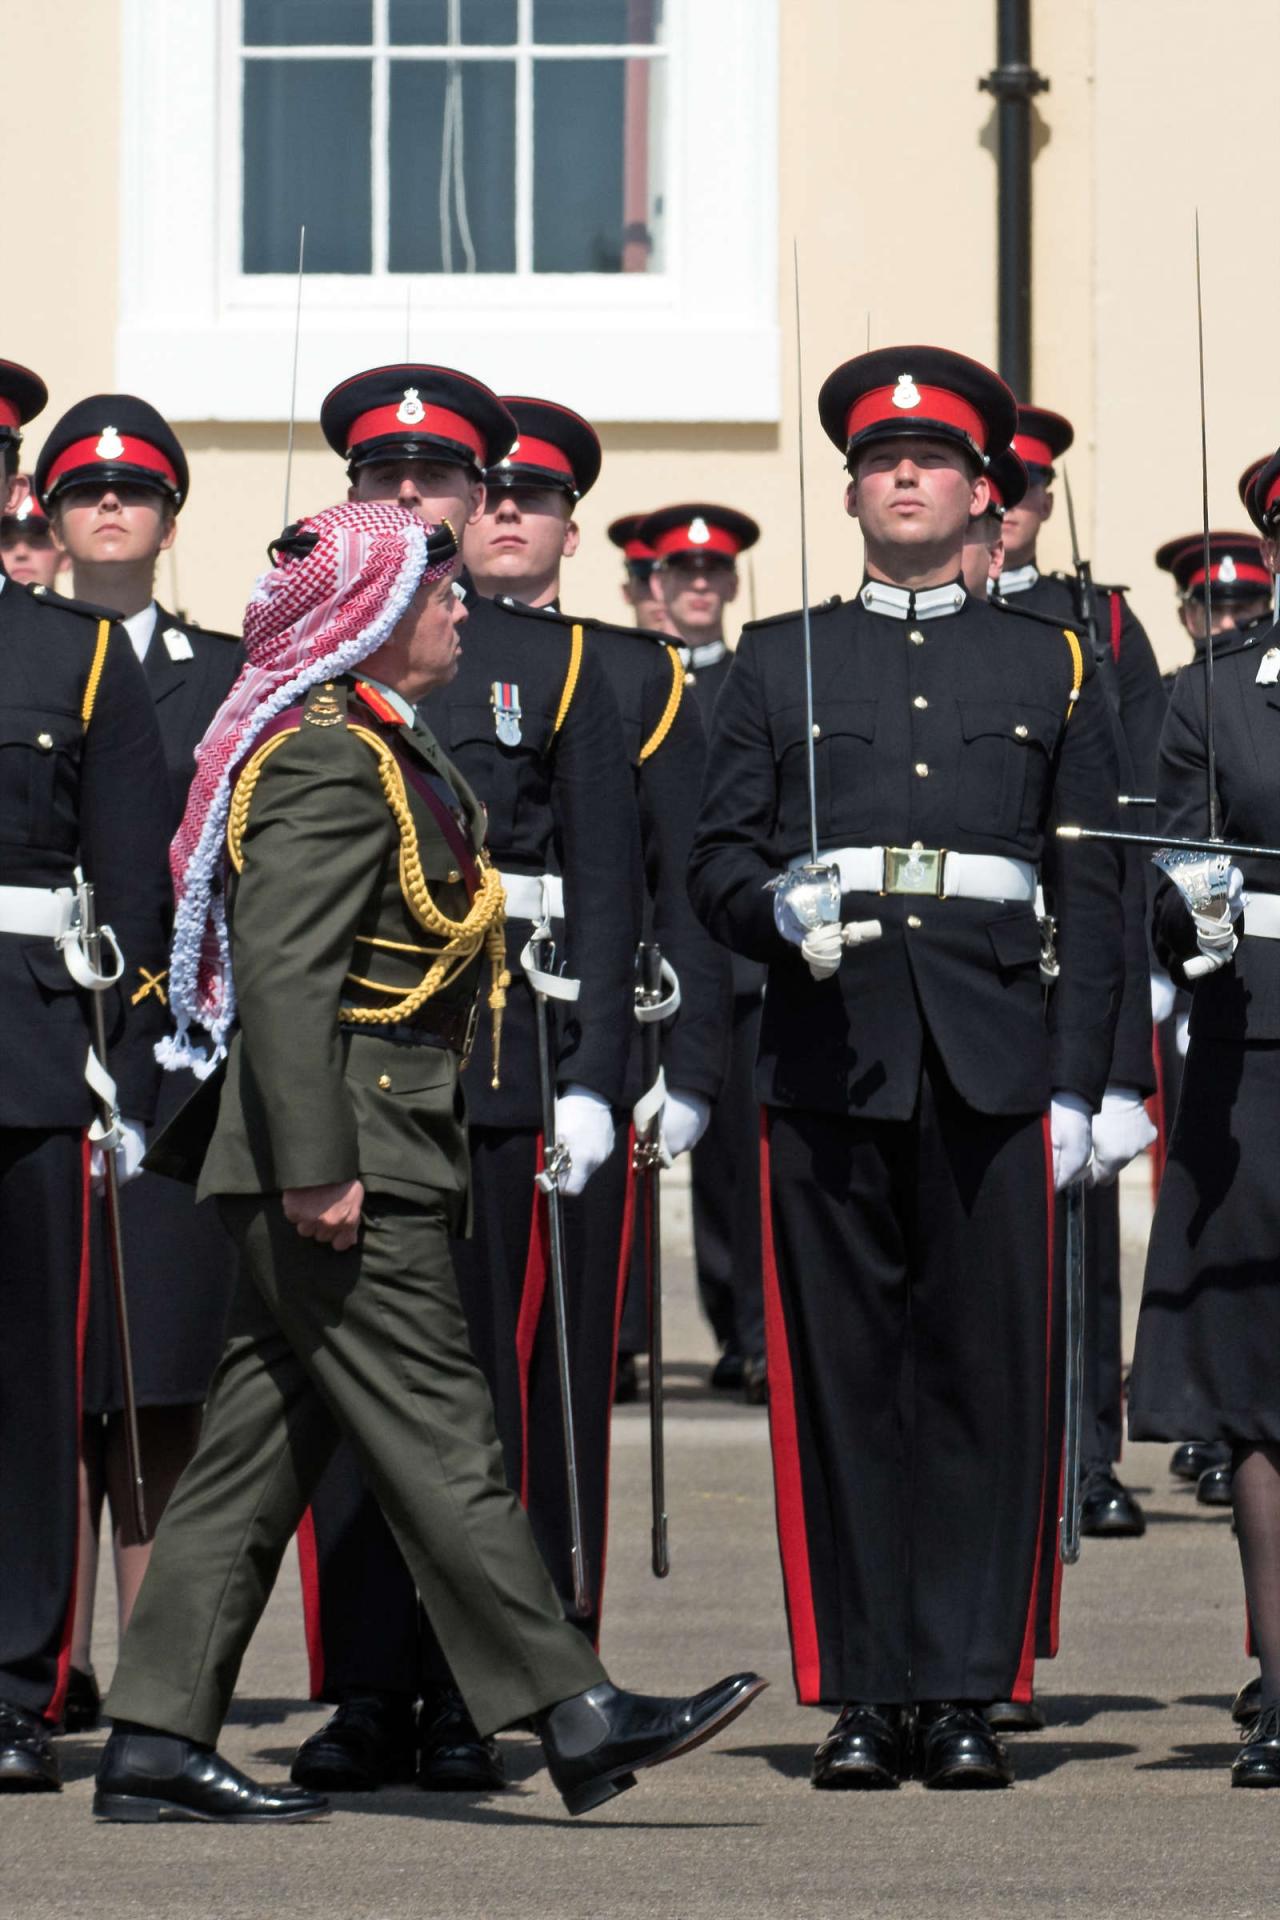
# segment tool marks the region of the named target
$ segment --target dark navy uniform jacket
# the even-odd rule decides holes
[[[196,626],[157,606],[156,623],[142,668],[155,706],[171,785],[170,835],[180,824],[195,767],[195,750],[245,662],[242,646],[234,636]],[[174,659],[165,634],[182,636],[191,648],[191,659]]]
[[[556,1075],[559,1084],[579,1082],[617,1106],[624,1101],[634,1018],[635,955],[641,929],[642,868],[634,782],[616,701],[585,627],[553,612],[501,605],[470,594],[457,677],[422,703],[423,715],[447,754],[488,810],[487,844],[499,870],[527,874],[560,873],[564,881],[565,921],[554,923],[559,961],[582,985],[576,1003],[557,1003]],[[511,917],[507,930],[508,963],[512,979],[501,1039],[501,1087],[494,1090],[488,1022],[481,1018],[464,1084],[470,1122],[489,1127],[539,1127],[541,1115],[533,998],[523,980],[518,956],[530,932],[529,922]],[[497,699],[519,700],[519,739],[509,744],[499,737]]]
[[[127,962],[123,980],[106,996],[109,1060],[124,1115],[148,1123],[154,1114],[160,1074],[152,1052],[165,1020],[156,994],[132,1001],[149,974],[161,976],[167,963],[169,790],[154,708],[126,633],[112,624],[87,726],[83,717],[103,614],[57,595],[39,595],[5,580],[0,600],[0,886],[69,887],[77,864],[94,883],[98,918],[113,929]],[[81,1129],[95,1114],[84,1071],[92,1022],[87,997],[76,988],[52,940],[0,932],[0,1127]]]
[[[1280,847],[1280,683],[1257,680],[1264,656],[1280,642],[1269,613],[1256,624],[1214,644],[1214,741],[1221,836],[1226,840]],[[1209,832],[1206,774],[1205,678],[1202,652],[1178,673],[1161,741],[1157,785],[1157,833],[1204,839]],[[1192,984],[1191,1034],[1219,1039],[1280,1041],[1280,940],[1241,937],[1231,965]],[[1157,953],[1178,983],[1184,983],[1178,963],[1197,952],[1194,925],[1175,885],[1163,876],[1156,888],[1152,930]],[[1246,892],[1280,893],[1280,860],[1240,859]],[[1247,905],[1235,931],[1247,935],[1249,912]]]
[[[820,608],[812,620],[819,849],[912,844],[1018,858],[1051,872],[1058,910],[1060,975],[1046,1015],[1039,973],[1040,934],[1032,905],[861,893],[845,897],[843,919],[880,919],[883,938],[847,953],[835,978],[814,982],[801,953],[777,933],[766,882],[809,848],[802,620],[794,614],[746,628],[716,710],[691,868],[693,903],[714,935],[769,965],[756,1086],[766,1103],[900,1121],[914,1113],[926,1036],[962,1097],[981,1112],[1016,1115],[1045,1109],[1052,1090],[1071,1090],[1096,1106],[1107,1081],[1123,975],[1120,863],[1114,848],[1067,849],[1048,838],[1050,814],[1115,823],[1115,747],[1102,689],[1086,652],[1056,631],[965,597],[956,613],[900,619],[855,602]]]

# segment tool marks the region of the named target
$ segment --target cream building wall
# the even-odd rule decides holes
[[[1183,657],[1170,586],[1149,559],[1161,539],[1198,528],[1200,499],[1192,217],[1200,209],[1205,267],[1211,515],[1218,526],[1242,523],[1234,482],[1244,464],[1280,441],[1280,365],[1264,327],[1275,270],[1264,226],[1280,34],[1277,0],[1035,0],[1033,56],[1052,87],[1037,103],[1033,399],[1067,413],[1078,425],[1069,467],[1098,578],[1126,582],[1164,660]],[[789,260],[793,235],[801,255],[812,588],[816,597],[857,586],[861,547],[842,511],[840,458],[818,429],[813,400],[827,370],[872,341],[936,340],[990,361],[996,356],[994,103],[976,84],[994,62],[994,0],[780,0],[778,210],[783,417],[776,425],[602,425],[604,476],[582,507],[583,547],[570,572],[572,602],[604,614],[616,610],[619,563],[603,532],[615,514],[680,498],[717,498],[751,511],[766,528],[741,597],[762,613],[795,605],[799,592],[795,352]],[[119,308],[121,7],[118,0],[0,0],[0,42],[10,179],[21,177],[21,221],[5,221],[0,354],[36,366],[52,389],[46,425],[76,397],[115,385],[115,327]],[[177,420],[194,475],[176,552],[181,603],[205,624],[234,625],[282,510],[285,431],[278,425]],[[343,476],[315,426],[300,425],[292,497],[295,512],[337,498]],[[1065,516],[1049,528],[1048,558],[1066,562]],[[32,216],[32,177],[42,181],[49,216]],[[714,72],[706,78],[706,112],[722,110]],[[27,465],[39,449],[40,421],[28,433]]]

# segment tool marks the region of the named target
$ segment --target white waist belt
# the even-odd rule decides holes
[[[508,918],[526,920],[536,925],[546,919],[564,919],[563,882],[560,876],[551,874],[529,875],[500,872],[499,877],[506,894],[506,913]]]
[[[1270,939],[1280,939],[1280,894],[1256,892],[1249,890],[1244,910],[1244,933],[1246,938],[1255,937]]]
[[[76,892],[70,886],[56,889],[16,886],[0,886],[0,932],[29,937],[46,937],[57,940],[67,934],[76,922]]]
[[[819,852],[819,862],[838,865],[842,893],[910,894],[1034,904],[1036,897],[1036,870],[1029,862],[1010,858],[935,849],[873,846],[869,847],[845,847]],[[788,864],[792,868],[808,864],[808,855],[799,855]]]

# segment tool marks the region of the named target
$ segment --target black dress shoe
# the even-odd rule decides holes
[[[1261,1678],[1256,1676],[1238,1690],[1231,1707],[1231,1718],[1237,1725],[1247,1726],[1256,1718],[1261,1709]]]
[[[506,1783],[503,1762],[495,1740],[481,1737],[459,1693],[451,1688],[422,1706],[420,1721],[420,1748],[417,1784],[428,1791],[481,1791],[502,1789]]]
[[[1232,1503],[1232,1466],[1228,1465],[1209,1468],[1199,1476],[1196,1489],[1196,1499],[1198,1503],[1213,1507],[1229,1507]]]
[[[744,1356],[732,1351],[723,1352],[710,1372],[709,1383],[713,1390],[731,1392],[739,1391],[744,1383]]]
[[[1005,1749],[978,1708],[949,1702],[928,1703],[920,1706],[918,1721],[918,1759],[920,1776],[926,1788],[954,1790],[1007,1788],[1013,1784],[1013,1774]]]
[[[746,1673],[729,1677],[690,1698],[668,1698],[624,1692],[605,1681],[542,1712],[536,1718],[549,1772],[571,1815],[583,1814],[635,1785],[635,1772],[671,1760],[703,1743],[735,1719],[768,1684],[758,1675]]]
[[[41,1718],[0,1700],[0,1792],[58,1792],[62,1785],[59,1766],[49,1737],[49,1730]]]
[[[856,1703],[845,1706],[826,1739],[817,1747],[811,1767],[811,1782],[815,1788],[833,1790],[884,1790],[897,1788],[908,1769],[910,1758],[910,1724],[901,1706],[881,1707]]]
[[[1202,1473],[1211,1468],[1230,1465],[1230,1447],[1225,1442],[1196,1440],[1180,1443],[1171,1457],[1168,1469],[1173,1476],[1188,1481],[1197,1481]]]
[[[1272,1706],[1260,1712],[1242,1734],[1243,1746],[1231,1765],[1231,1787],[1261,1788],[1280,1787],[1280,1707]]]
[[[255,1824],[303,1821],[328,1811],[327,1799],[297,1786],[259,1784],[240,1772],[215,1751],[180,1737],[128,1723],[119,1723],[106,1743],[97,1771],[93,1810],[99,1819],[126,1822],[195,1821]]]
[[[992,1703],[983,1709],[983,1716],[990,1727],[1001,1733],[1020,1732],[1025,1733],[1042,1731],[1046,1725],[1046,1717],[1042,1709],[1031,1700],[1023,1701],[1006,1700]]]
[[[372,1692],[347,1694],[326,1723],[303,1742],[296,1753],[289,1775],[297,1785],[329,1792],[371,1792],[387,1784],[410,1782],[415,1775],[416,1741],[412,1703],[403,1696]]]
[[[624,1405],[633,1403],[639,1398],[639,1382],[637,1360],[634,1354],[620,1352],[617,1357],[614,1388],[614,1405]]]
[[[71,1667],[63,1709],[61,1729],[64,1733],[78,1733],[92,1730],[98,1726],[101,1715],[101,1695],[93,1672]]]
[[[1145,1531],[1145,1517],[1138,1501],[1119,1481],[1109,1468],[1094,1468],[1086,1475],[1082,1490],[1080,1524],[1081,1533],[1095,1537],[1140,1537]]]
[[[765,1356],[761,1354],[745,1358],[743,1362],[743,1400],[747,1405],[760,1406],[766,1405],[768,1400],[767,1369]]]

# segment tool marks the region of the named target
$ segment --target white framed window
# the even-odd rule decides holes
[[[779,407],[777,284],[777,0],[181,0],[123,0],[122,205],[118,377],[177,419],[281,420],[288,414],[299,224],[307,225],[299,386],[299,418],[312,417],[327,386],[361,367],[409,355],[462,367],[504,390],[548,393],[600,420],[776,420]]]

